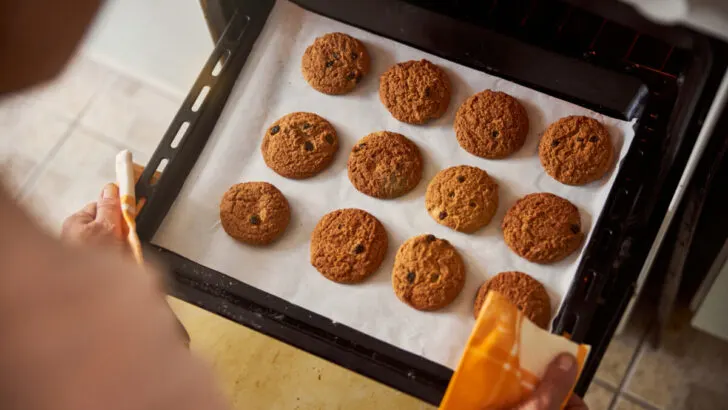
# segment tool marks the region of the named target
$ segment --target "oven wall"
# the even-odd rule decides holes
[[[181,98],[186,95],[213,48],[213,44],[198,0],[107,0],[93,27],[89,33],[81,51],[94,59],[129,75],[151,84]]]

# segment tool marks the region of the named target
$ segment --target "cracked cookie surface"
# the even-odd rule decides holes
[[[534,323],[538,326],[544,329],[548,329],[551,316],[551,305],[549,296],[543,285],[537,280],[525,273],[516,271],[509,271],[505,272],[501,272],[486,281],[479,289],[476,296],[473,313],[476,320],[489,291],[493,290],[504,296],[520,310]]]
[[[396,64],[388,69],[380,78],[379,94],[381,102],[395,119],[409,124],[422,124],[432,119],[440,118],[446,111],[450,100],[450,82],[448,76],[441,68],[427,60],[423,59],[419,61],[413,60]]]
[[[461,232],[472,233],[489,223],[497,211],[498,205],[498,184],[482,169],[475,167],[462,165],[448,168],[441,171],[429,182],[425,197],[425,206],[430,216],[438,223]]]
[[[423,163],[421,154],[416,144],[401,134],[385,131],[371,133],[359,140],[352,150],[348,160],[348,176],[352,184],[358,191],[375,198],[388,199],[399,197],[409,192],[417,186],[422,177]]]
[[[567,200],[556,195],[548,193],[534,193],[521,198],[507,211],[502,224],[504,239],[509,248],[520,256],[532,262],[545,264],[554,262],[564,259],[578,248],[584,239],[584,234],[581,229],[580,215],[577,207]]]
[[[261,149],[266,165],[281,176],[293,179],[302,179],[311,177],[322,171],[330,165],[338,149],[338,136],[333,126],[325,119],[315,114],[306,112],[294,112],[279,119],[269,126],[263,138]]]
[[[310,248],[310,262],[323,276],[335,282],[342,283],[355,283],[364,280],[378,269],[385,257],[388,246],[388,239],[387,234],[383,226],[377,218],[365,211],[358,209],[351,208],[336,210],[327,214],[319,221],[312,234]]]
[[[306,81],[315,89],[320,92],[333,95],[344,94],[353,90],[356,86],[369,71],[370,65],[370,57],[364,45],[358,40],[346,34],[335,32],[317,38],[304,52],[301,65],[302,73]]]
[[[274,186],[266,182],[247,182],[231,186],[223,196],[220,205],[220,216],[221,224],[226,233],[232,237],[243,242],[256,245],[265,245],[275,240],[284,232],[290,221],[290,207],[284,195]]]
[[[583,116],[569,116],[558,120],[547,128],[539,144],[539,156],[544,170],[552,177],[562,183],[569,185],[583,185],[601,179],[612,166],[614,153],[610,135],[605,126],[595,119]]]
[[[456,114],[454,126],[457,139],[461,147],[471,154],[488,159],[497,159],[507,157],[522,147],[528,134],[529,126],[528,116],[524,107],[513,97],[505,93],[489,90],[485,90],[468,98],[459,108]]]
[[[413,237],[407,240],[399,249],[396,255],[392,275],[392,285],[395,293],[401,301],[418,310],[429,311],[440,309],[450,304],[460,294],[465,282],[465,265],[457,250],[446,240],[428,234]]]

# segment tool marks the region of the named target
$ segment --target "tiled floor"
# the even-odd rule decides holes
[[[121,149],[131,149],[135,162],[146,164],[181,102],[137,81],[120,75],[106,67],[80,56],[59,79],[45,86],[0,102],[0,164],[9,176],[11,189],[18,199],[41,217],[40,222],[52,232],[57,232],[64,217],[96,198],[104,183],[114,179],[114,156]]]
[[[131,149],[137,162],[146,163],[181,102],[136,80],[124,77],[95,62],[79,56],[61,78],[46,86],[22,95],[0,100],[0,166],[14,196],[37,216],[42,225],[52,232],[57,232],[64,217],[96,198],[104,183],[113,179],[113,158],[121,148]],[[640,409],[717,408],[728,407],[728,344],[691,328],[686,317],[678,315],[661,349],[654,349],[646,341],[651,324],[648,315],[638,314],[623,335],[615,338],[609,347],[595,379],[586,396],[586,400],[592,410],[614,409],[625,410]]]

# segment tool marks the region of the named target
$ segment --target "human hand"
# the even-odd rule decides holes
[[[64,220],[61,234],[61,238],[67,242],[85,245],[99,245],[124,247],[121,208],[118,186],[109,182],[103,189],[97,202],[90,203],[82,209]]]
[[[221,410],[226,408],[212,381],[209,370],[187,348],[174,316],[166,303],[159,273],[148,267],[141,268],[132,259],[102,247],[68,246],[44,234],[0,189],[0,282],[0,328],[4,330],[0,343],[0,401],[6,409],[65,410],[122,410],[139,409],[180,410]]]
[[[553,360],[549,365],[540,383],[529,398],[514,408],[514,410],[557,410],[563,402],[573,385],[577,376],[578,368],[575,358],[571,355],[567,353],[562,353]],[[588,410],[588,407],[576,394],[572,394],[564,409],[567,410]]]

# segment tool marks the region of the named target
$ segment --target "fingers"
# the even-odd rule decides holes
[[[93,202],[92,202],[88,204],[77,214],[84,214],[85,218],[83,219],[90,222],[96,218],[97,208],[97,203]]]
[[[562,353],[553,360],[549,365],[540,383],[531,396],[516,409],[523,410],[557,410],[564,401],[567,395],[575,383],[578,370],[576,359],[571,355],[567,353]]]
[[[565,410],[589,410],[588,406],[586,404],[582,399],[582,398],[575,394],[572,394],[567,403],[565,407]]]
[[[104,187],[98,202],[95,221],[103,225],[110,226],[115,237],[120,238],[122,237],[122,223],[121,206],[118,187],[114,183],[109,183]]]
[[[94,221],[97,213],[97,204],[94,202],[88,204],[83,208],[74,214],[65,219],[62,226],[61,237],[68,239],[77,236],[84,226]]]

